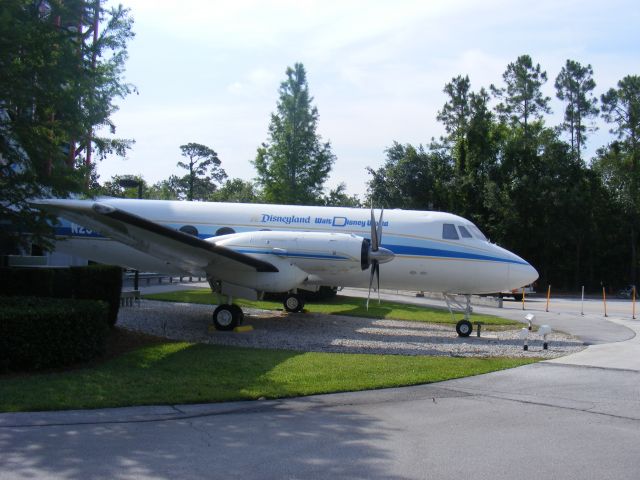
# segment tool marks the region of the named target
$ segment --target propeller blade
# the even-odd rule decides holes
[[[368,295],[366,305],[367,312],[368,310],[371,291],[371,290],[373,282],[375,267],[378,263],[374,260],[372,263],[371,268],[370,280],[369,285]]]
[[[377,231],[375,217],[374,212],[373,205],[372,203],[371,210],[371,250],[374,252],[378,250],[379,246],[379,239]]]
[[[379,262],[376,261],[375,268],[376,275],[377,281],[377,285],[378,301],[379,305],[381,303],[380,296],[380,276],[379,272],[380,272]]]
[[[381,245],[382,236],[383,220],[383,218],[384,208],[382,208],[381,211],[380,216],[377,227],[377,245],[379,249]]]
[[[367,311],[369,304],[371,291],[373,284],[373,279],[375,274],[378,296],[378,302],[381,303],[380,294],[380,263],[385,263],[393,259],[394,255],[389,249],[381,248],[382,240],[382,229],[384,209],[382,207],[380,214],[379,221],[376,223],[374,210],[372,201],[371,208],[371,238],[369,256],[371,273],[370,278],[368,295],[366,305]]]

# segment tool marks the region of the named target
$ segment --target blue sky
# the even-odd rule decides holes
[[[130,43],[125,77],[140,91],[119,102],[120,110],[113,116],[118,136],[137,141],[125,160],[111,157],[97,166],[102,181],[116,174],[140,174],[151,183],[182,172],[175,164],[181,159],[179,146],[189,142],[202,143],[216,150],[229,177],[255,178],[251,162],[259,145],[266,141],[270,114],[275,110],[280,82],[284,80],[286,67],[302,61],[307,71],[309,87],[320,115],[318,133],[331,143],[336,159],[327,187],[346,182],[349,193],[364,194],[369,177],[365,167],[377,168],[384,163],[384,150],[394,142],[423,144],[444,132],[435,117],[446,99],[441,89],[453,76],[468,74],[474,90],[494,84],[502,86],[502,76],[507,64],[526,52],[547,72],[549,79],[543,90],[553,99],[549,125],[558,124],[563,106],[555,99],[553,81],[568,58],[593,66],[597,97],[626,75],[640,75],[640,5],[637,1],[481,1],[311,1],[123,0],[123,5],[131,9],[136,36]],[[587,156],[610,139],[607,126],[599,122],[600,129],[588,141]]]

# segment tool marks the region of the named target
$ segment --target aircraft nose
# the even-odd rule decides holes
[[[538,279],[539,275],[535,268],[525,261],[523,263],[511,264],[509,270],[509,278],[510,284],[514,286],[511,288],[519,288],[531,284]]]

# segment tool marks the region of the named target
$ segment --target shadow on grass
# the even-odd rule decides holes
[[[275,367],[300,353],[296,352],[271,350],[257,351],[252,348],[250,356],[245,349],[206,345],[196,345],[176,342],[142,348],[116,359],[93,368],[62,373],[46,374],[0,379],[0,411],[26,411],[113,407],[134,405],[214,402],[242,399],[254,399],[260,396],[270,396],[281,390],[281,386],[267,374]]]

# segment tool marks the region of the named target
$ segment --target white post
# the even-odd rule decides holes
[[[584,316],[584,286],[582,286],[582,302],[581,311],[581,315]]]

